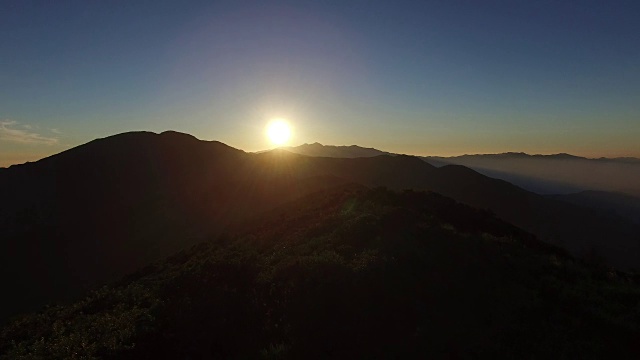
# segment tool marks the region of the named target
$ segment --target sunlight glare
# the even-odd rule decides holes
[[[291,136],[291,129],[289,125],[285,120],[279,119],[275,119],[267,125],[267,135],[270,141],[274,144],[279,146],[287,143]]]

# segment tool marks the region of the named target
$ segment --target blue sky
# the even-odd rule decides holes
[[[162,131],[171,129],[190,133],[201,139],[218,140],[250,152],[271,147],[264,135],[264,126],[271,118],[286,117],[295,130],[291,145],[312,142],[340,145],[358,144],[395,152],[429,155],[523,151],[533,153],[567,152],[587,156],[640,156],[640,1],[289,1],[156,1],[17,1],[0,3],[0,166],[37,159],[97,138],[132,130]]]

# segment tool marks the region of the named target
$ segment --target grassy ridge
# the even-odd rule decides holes
[[[203,243],[146,268],[71,305],[51,307],[11,323],[0,334],[0,350],[6,359],[83,358],[394,358],[423,356],[501,358],[637,358],[640,354],[636,341],[640,332],[640,288],[635,277],[606,268],[587,265],[484,212],[459,204],[438,194],[417,192],[395,192],[347,187],[340,190],[320,193],[275,210],[266,216],[246,224],[241,232]]]

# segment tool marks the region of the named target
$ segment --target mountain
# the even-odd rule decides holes
[[[289,155],[291,162],[288,166],[304,173],[329,174],[368,186],[386,186],[395,190],[410,189],[431,190],[478,208],[491,210],[501,218],[531,232],[545,241],[562,246],[578,256],[595,256],[622,268],[636,267],[640,258],[640,227],[623,218],[604,216],[595,210],[547,198],[527,191],[504,181],[490,178],[465,167],[457,165],[449,165],[439,168],[434,167],[415,157],[407,156],[385,156],[353,159],[337,158],[308,158]]]
[[[396,155],[372,148],[361,147],[356,145],[346,146],[323,145],[317,142],[312,144],[305,144],[295,147],[286,147],[284,150],[303,155],[318,157],[347,158],[372,157],[382,155]]]
[[[39,313],[23,317],[0,330],[0,353],[3,359],[34,358],[169,359],[219,358],[230,359],[464,358],[511,359],[523,358],[636,359],[640,356],[639,278],[604,267],[590,266],[483,211],[460,204],[439,194],[409,191],[400,192],[349,185],[315,193],[274,209],[259,218],[244,222],[236,233],[216,237],[147,267],[66,306],[52,306]]]
[[[452,157],[425,156],[421,158],[430,164],[439,167],[447,165],[463,165],[490,177],[507,181],[530,191],[540,194],[569,194],[588,190],[626,193],[640,198],[640,159],[629,157],[591,159],[564,153],[549,155],[531,155],[524,153],[508,152],[510,153],[465,155]],[[318,157],[338,157],[345,158],[370,157],[395,154],[375,149],[356,146],[333,146],[314,143],[284,149],[299,154]]]
[[[230,224],[312,191],[316,191],[339,182],[327,176],[296,178],[274,174],[253,156],[218,142],[205,142],[185,134],[170,132],[159,134],[139,132],[127,133],[93,141],[37,162],[11,167],[0,173],[0,259],[1,279],[7,288],[0,319],[16,312],[28,310],[52,300],[70,299],[105,281],[112,280],[138,268],[200,241],[203,237],[219,233]]]
[[[558,200],[563,201],[598,210],[617,216],[621,216],[640,224],[640,198],[620,193],[615,193],[599,191],[584,191],[579,193],[558,195],[549,195],[548,197]]]
[[[545,155],[531,155],[523,153],[505,153],[497,154],[466,155],[454,157],[423,157],[424,160],[436,166],[455,164],[466,166],[488,176],[505,180],[534,192],[542,194],[551,194],[568,193],[591,190],[626,193],[635,196],[640,196],[640,159],[632,158],[602,158],[592,159],[565,154]]]
[[[396,190],[410,189],[434,191],[471,206],[492,211],[500,218],[532,233],[548,243],[561,246],[575,255],[609,263],[623,269],[635,268],[640,261],[640,226],[619,216],[612,216],[577,205],[540,196],[503,181],[487,177],[463,166],[449,165],[437,168],[415,157],[386,155],[362,158],[310,157],[279,150],[256,154],[246,153],[215,141],[201,141],[189,135],[172,132],[159,134],[138,132],[121,134],[91,142],[37,162],[11,167],[0,172],[0,268],[0,279],[5,286],[5,303],[0,318],[23,311],[32,310],[48,302],[68,300],[77,297],[89,288],[114,279],[207,238],[227,232],[244,222],[280,205],[317,191],[353,183],[369,187],[383,186]]]
[[[540,194],[554,194],[547,197],[595,209],[604,209],[608,212],[622,216],[637,223],[639,218],[640,198],[615,192],[588,190],[589,189],[616,189],[616,191],[627,191],[640,197],[640,159],[630,157],[589,159],[564,153],[551,155],[533,155],[511,152],[512,153],[467,155],[455,157],[421,157],[428,163],[437,167],[454,164],[463,165],[492,178],[504,180],[527,190]],[[358,157],[372,157],[385,154],[390,155],[398,155],[374,149],[355,146],[333,146],[313,143],[285,149],[292,152],[310,156],[351,158]],[[562,196],[557,194],[567,194]]]

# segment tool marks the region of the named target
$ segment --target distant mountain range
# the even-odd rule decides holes
[[[622,216],[640,224],[640,159],[629,157],[589,159],[564,153],[549,155],[531,155],[524,153],[511,153],[466,155],[453,157],[419,157],[425,161],[437,167],[448,165],[463,165],[489,177],[507,181],[524,189],[556,199]],[[356,146],[332,146],[315,144],[286,148],[290,151],[311,156],[340,157],[348,158],[377,156],[382,154],[397,155],[370,148],[364,148]]]
[[[541,194],[565,194],[589,190],[620,192],[639,197],[640,193],[640,159],[631,157],[605,158],[596,158],[592,159],[563,153],[550,155],[532,155],[524,153],[510,152],[498,154],[479,154],[448,157],[425,156],[420,158],[437,167],[454,164],[468,167],[490,177],[505,180],[528,190]],[[365,148],[354,145],[350,146],[333,146],[313,143],[285,149],[296,153],[312,156],[349,158],[378,156],[384,154],[390,155],[394,154],[371,148]]]
[[[500,178],[541,194],[551,194],[568,193],[589,190],[609,191],[625,193],[636,196],[640,196],[640,159],[634,158],[602,158],[592,159],[565,154],[545,155],[530,155],[522,153],[506,153],[500,154],[465,155],[454,157],[424,157],[425,161],[437,166],[452,164],[464,165],[491,177]]]
[[[399,190],[408,189],[433,191],[474,207],[488,210],[546,242],[563,247],[575,255],[612,264],[623,269],[630,269],[640,264],[640,226],[623,217],[591,209],[578,204],[542,196],[459,165],[446,165],[438,168],[416,157],[402,155],[349,158],[304,156],[282,149],[256,154],[246,153],[216,141],[201,141],[190,135],[173,132],[162,133],[134,132],[99,139],[39,161],[0,170],[0,279],[5,285],[5,304],[0,317],[35,308],[51,301],[71,298],[98,284],[114,279],[207,238],[242,228],[242,223],[286,203],[318,191],[348,184]],[[333,148],[334,153],[345,149]]]
[[[394,154],[371,148],[360,147],[356,145],[346,146],[341,146],[323,145],[317,142],[312,144],[305,144],[294,147],[285,147],[282,149],[303,155],[318,157],[349,158],[372,157],[382,155],[396,155]]]

